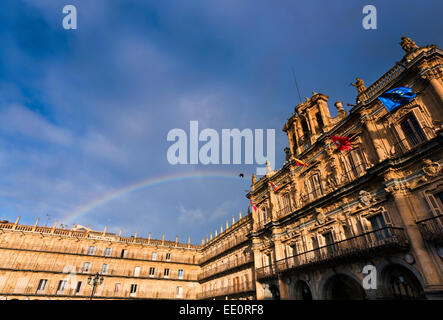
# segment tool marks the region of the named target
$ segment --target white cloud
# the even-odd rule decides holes
[[[51,123],[39,114],[30,110],[22,105],[16,104],[11,104],[0,114],[0,130],[10,134],[18,134],[28,138],[66,146],[72,144],[72,136],[70,132]]]

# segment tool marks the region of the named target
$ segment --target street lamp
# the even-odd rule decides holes
[[[88,278],[88,284],[91,285],[91,280],[92,282],[92,290],[90,298],[91,301],[94,295],[97,284],[101,284],[100,285],[103,283],[103,276],[100,277],[100,275],[97,271],[93,279],[90,275]]]

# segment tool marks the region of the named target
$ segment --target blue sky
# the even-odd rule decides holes
[[[335,116],[333,103],[339,99],[345,104],[355,102],[355,88],[349,85],[358,75],[369,85],[401,59],[404,53],[399,45],[401,36],[408,35],[420,45],[435,44],[442,46],[443,3],[435,0],[413,1],[262,1],[258,0],[174,1],[96,0],[92,1],[58,0],[2,0],[0,7],[0,218],[14,221],[19,214],[23,223],[32,224],[40,216],[40,224],[66,223],[68,213],[115,190],[145,179],[194,171],[214,170],[251,173],[256,170],[254,165],[170,165],[165,156],[171,143],[166,140],[167,132],[174,128],[188,129],[190,120],[198,120],[200,128],[251,128],[276,129],[276,168],[282,167],[287,140],[281,128],[299,101],[291,72],[294,66],[303,99],[314,91],[328,95],[331,112]],[[122,227],[124,235],[146,236],[151,231],[153,237],[174,240],[177,234],[182,242],[189,236],[194,244],[238,214],[240,208],[244,214],[248,204],[244,191],[250,187],[250,178],[241,179],[233,175],[232,179],[199,178],[156,185],[129,193],[88,212],[71,222],[117,232]],[[367,4],[374,4],[378,11],[378,30],[362,29],[362,7]],[[62,29],[62,7],[67,4],[76,5],[78,17],[78,30]]]

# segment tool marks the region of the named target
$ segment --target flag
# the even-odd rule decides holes
[[[388,91],[379,96],[378,100],[379,99],[387,109],[390,112],[396,108],[405,104],[409,102],[416,97],[416,94],[412,92],[411,88],[403,87],[399,87]]]
[[[307,166],[307,164],[301,160],[300,160],[296,158],[292,155],[292,157],[294,160],[297,166]]]
[[[350,138],[346,137],[330,136],[334,143],[340,151],[346,150],[350,150],[351,148]]]
[[[252,203],[252,200],[250,200],[251,207],[256,211],[257,211],[257,207]]]
[[[269,183],[272,187],[275,193],[278,189],[278,188],[274,183],[270,182]]]

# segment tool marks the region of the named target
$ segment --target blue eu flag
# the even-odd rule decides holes
[[[399,87],[388,91],[382,94],[378,99],[382,102],[389,112],[390,112],[396,108],[403,105],[407,103],[416,97],[416,93],[415,95],[410,88],[404,87]]]

